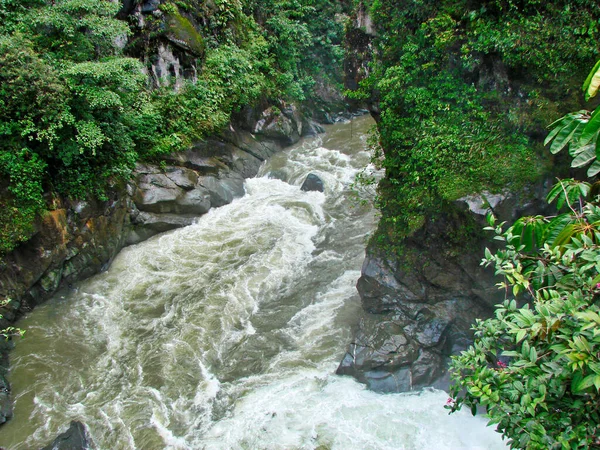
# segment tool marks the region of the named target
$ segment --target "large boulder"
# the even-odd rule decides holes
[[[301,187],[301,191],[313,191],[324,192],[325,189],[323,181],[316,175],[311,172],[306,178]]]
[[[68,429],[62,433],[50,444],[42,448],[41,450],[89,450],[94,448],[94,444],[90,437],[86,426],[82,423],[78,421],[72,421]]]

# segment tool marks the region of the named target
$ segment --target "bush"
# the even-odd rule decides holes
[[[572,210],[552,220],[540,218],[528,220],[528,226],[514,226],[503,232],[500,226],[495,227],[496,237],[505,241],[505,247],[494,255],[486,251],[485,265],[494,265],[497,274],[504,275],[504,281],[499,286],[507,292],[507,301],[497,306],[494,318],[476,321],[474,345],[451,361],[454,384],[451,389],[452,399],[447,407],[453,412],[466,405],[475,414],[479,405],[485,406],[490,420],[509,441],[511,448],[543,449],[564,448],[600,448],[600,321],[600,206],[586,202],[580,209]],[[528,244],[522,238],[529,233],[539,233],[539,237],[528,242],[541,242],[541,247],[527,251]],[[528,301],[520,308],[518,299]]]

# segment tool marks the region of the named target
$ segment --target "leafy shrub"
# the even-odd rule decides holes
[[[466,406],[475,413],[479,405],[485,406],[491,422],[509,441],[511,448],[542,449],[599,447],[600,426],[600,335],[597,331],[600,321],[600,206],[586,202],[582,207],[568,211],[569,225],[565,225],[564,217],[534,221],[541,236],[542,247],[526,252],[526,245],[522,244],[521,231],[512,227],[505,231],[495,225],[496,237],[505,241],[505,247],[494,255],[486,251],[485,264],[494,266],[504,280],[499,286],[510,295],[525,294],[530,301],[522,307],[509,298],[497,307],[494,319],[478,320],[474,328],[476,338],[472,347],[453,359],[451,366],[455,383],[451,390],[452,400],[447,406],[452,412]],[[567,237],[562,245],[551,245],[549,237],[556,233],[557,226]]]
[[[478,405],[485,406],[491,422],[509,441],[511,448],[543,449],[600,448],[600,300],[600,211],[598,191],[599,185],[565,179],[554,186],[546,197],[549,202],[556,201],[558,210],[567,210],[551,219],[539,216],[522,218],[505,231],[490,217],[490,228],[506,246],[494,254],[487,250],[484,264],[493,266],[505,280],[498,285],[508,293],[505,302],[497,307],[494,318],[476,321],[474,345],[451,361],[453,384],[448,408],[453,412],[467,405],[475,415]],[[580,122],[570,119],[576,115],[567,115],[549,136],[555,151],[560,151],[576,133],[570,145],[577,150],[583,145],[591,145],[594,155],[599,147],[593,119]],[[594,82],[598,67],[598,63],[584,84],[586,98],[596,95],[600,84]],[[588,129],[590,143],[581,143]],[[520,307],[516,299],[527,302]]]

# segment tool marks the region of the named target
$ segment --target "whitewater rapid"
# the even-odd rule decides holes
[[[362,312],[355,285],[360,273],[366,242],[378,219],[370,205],[358,202],[352,184],[357,173],[369,164],[366,136],[371,120],[365,117],[328,127],[326,135],[306,140],[267,161],[256,178],[246,181],[246,196],[198,218],[196,223],[124,249],[106,271],[60,294],[35,310],[18,325],[28,331],[11,355],[10,379],[15,400],[15,418],[0,429],[0,445],[15,450],[38,448],[48,443],[74,419],[86,423],[99,450],[126,449],[379,449],[501,449],[507,447],[483,419],[464,413],[449,416],[444,407],[448,394],[431,389],[418,393],[384,395],[371,392],[352,379],[334,374]],[[325,192],[302,192],[300,186],[308,173],[315,173],[324,180]],[[364,198],[374,194],[362,188]]]

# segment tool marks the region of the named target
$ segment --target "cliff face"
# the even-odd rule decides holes
[[[445,212],[434,221],[429,221],[414,235],[404,241],[399,254],[374,243],[369,244],[357,288],[361,297],[363,307],[369,314],[362,322],[337,371],[338,374],[351,375],[375,391],[388,392],[403,392],[427,386],[448,387],[447,367],[449,356],[465,349],[472,341],[471,327],[475,319],[489,317],[495,305],[504,298],[504,292],[498,290],[493,271],[480,265],[485,249],[494,245],[481,230],[485,224],[485,214],[492,211],[500,220],[513,221],[520,216],[543,212],[546,207],[543,201],[549,183],[541,182],[536,186],[517,194],[467,196],[448,206]]]
[[[338,374],[351,375],[371,389],[384,392],[402,392],[429,386],[447,387],[447,365],[449,356],[465,349],[472,341],[471,326],[477,318],[487,318],[505,294],[497,289],[493,271],[479,266],[485,249],[494,245],[483,231],[485,213],[492,212],[502,221],[512,222],[523,215],[543,214],[548,208],[544,200],[551,177],[542,174],[549,168],[535,161],[544,159],[539,141],[543,138],[542,118],[526,122],[535,101],[528,90],[534,89],[557,102],[525,69],[515,70],[515,60],[496,52],[474,54],[471,66],[461,74],[459,50],[468,51],[468,33],[442,13],[444,7],[430,5],[422,10],[410,11],[399,5],[378,6],[379,22],[372,20],[362,1],[355,12],[353,28],[348,31],[349,59],[346,64],[348,88],[356,88],[364,80],[361,94],[379,127],[386,176],[379,188],[382,220],[374,238],[369,243],[357,288],[367,313],[337,370]],[[478,142],[462,130],[469,127],[471,113],[475,115],[493,110],[494,120],[503,120],[502,131],[519,136],[529,149],[522,160],[503,162],[499,159],[481,160],[493,171],[514,164],[530,168],[530,173],[513,183],[519,176],[516,169],[503,188],[479,179],[471,182],[472,174],[479,170],[470,158],[478,158]],[[445,130],[449,132],[446,143],[444,134],[432,136],[446,113],[461,107],[459,98],[448,99],[443,96],[464,83],[471,84],[473,103],[482,99],[482,108],[464,108],[465,116],[459,118],[463,126],[455,127],[449,119]],[[445,51],[428,59],[415,49],[430,38]],[[432,68],[445,76],[444,92],[435,92],[425,79]],[[426,36],[420,35],[419,20],[424,29],[443,18],[451,31],[438,35],[434,26]],[[413,26],[399,33],[390,20],[406,20]],[[489,141],[488,149],[503,138],[499,135]],[[448,165],[443,158],[446,147],[451,149]],[[460,160],[463,147],[467,149],[468,157]],[[517,151],[508,144],[504,154]],[[498,25],[487,19],[490,30]],[[503,116],[507,104],[512,112]],[[547,101],[555,108],[563,106]],[[519,124],[512,120],[521,116]],[[535,147],[539,154],[531,156]]]

